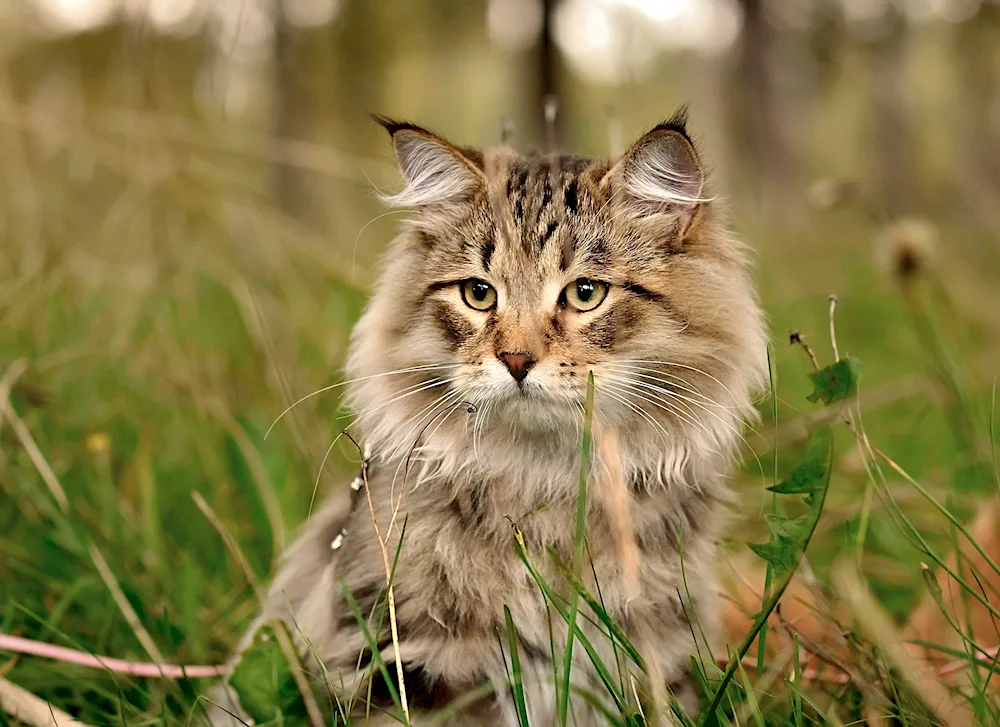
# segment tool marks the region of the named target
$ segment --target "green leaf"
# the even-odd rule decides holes
[[[857,387],[859,363],[856,359],[846,358],[809,375],[814,385],[814,391],[806,398],[811,402],[822,402],[827,405],[854,397],[857,392]]]
[[[770,532],[770,541],[765,544],[749,544],[750,549],[773,568],[775,580],[779,581],[796,566],[819,516],[819,507],[824,497],[829,479],[832,453],[832,431],[827,427],[816,432],[811,438],[805,456],[786,479],[769,489],[776,494],[793,495],[804,495],[805,502],[811,508],[808,513],[792,519],[772,514],[764,515]]]
[[[788,478],[772,489],[775,493],[803,495],[810,511],[796,518],[786,518],[775,515],[766,515],[771,537],[767,544],[750,544],[751,549],[770,564],[774,574],[775,587],[756,617],[753,626],[731,658],[709,707],[702,715],[701,727],[714,727],[719,724],[718,709],[742,659],[776,607],[788,586],[818,524],[828,488],[832,466],[833,446],[833,432],[826,426],[813,434],[804,457]]]
[[[795,567],[802,548],[803,542],[810,529],[812,519],[809,514],[791,519],[775,515],[768,514],[764,516],[769,528],[771,537],[770,541],[765,544],[749,544],[750,549],[773,567],[775,578],[779,580],[790,570]]]
[[[278,720],[286,724],[305,724],[305,705],[289,665],[279,644],[276,627],[288,631],[282,622],[263,624],[257,631],[250,646],[242,655],[229,680],[229,684],[237,692],[242,707],[257,724]]]
[[[832,431],[826,427],[814,433],[809,442],[806,454],[803,459],[786,479],[768,489],[777,494],[801,494],[806,496],[806,503],[813,506],[816,495],[824,491],[829,472],[832,443]]]

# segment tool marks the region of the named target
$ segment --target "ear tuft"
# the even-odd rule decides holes
[[[687,129],[687,124],[689,116],[689,105],[686,103],[679,107],[671,117],[665,121],[660,123],[654,130],[671,130],[681,134],[684,138],[693,143]]]
[[[407,130],[418,131],[428,133],[425,129],[409,122],[396,120],[384,115],[375,113],[369,114],[373,120],[381,126],[392,136],[399,131]]]
[[[482,171],[466,153],[441,138],[421,127],[407,122],[396,121],[382,115],[373,115],[373,119],[387,130],[391,137],[398,165],[406,183],[405,189],[394,195],[382,195],[382,200],[393,207],[410,207],[446,206],[465,200],[483,181]]]
[[[613,168],[609,175],[625,203],[640,216],[668,213],[680,214],[686,218],[685,228],[693,218],[698,206],[711,200],[703,196],[705,182],[704,173],[694,144],[687,130],[687,106],[682,106],[672,117],[656,126],[637,141]]]

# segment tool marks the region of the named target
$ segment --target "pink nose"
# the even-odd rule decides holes
[[[498,354],[498,358],[505,364],[513,378],[520,383],[526,378],[529,370],[533,367],[536,362],[534,358],[529,354],[523,353],[505,353]]]

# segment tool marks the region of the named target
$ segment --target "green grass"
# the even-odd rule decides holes
[[[358,457],[349,444],[336,447],[319,476],[320,462],[345,420],[335,392],[297,406],[265,441],[264,432],[289,402],[338,378],[351,326],[361,312],[375,256],[391,236],[394,217],[361,231],[380,211],[363,187],[346,187],[357,208],[324,234],[310,233],[272,208],[262,191],[265,169],[200,150],[169,146],[172,174],[143,176],[127,151],[105,140],[81,136],[44,158],[25,145],[25,164],[4,169],[0,193],[0,375],[19,372],[10,391],[11,416],[0,421],[0,631],[123,658],[149,660],[149,644],[172,663],[203,664],[223,661],[257,610],[253,582],[266,582],[279,551],[306,516],[315,495],[347,484]],[[827,294],[838,293],[837,334],[841,353],[861,359],[861,417],[871,443],[898,464],[897,470],[873,450],[858,451],[848,426],[834,418],[837,440],[830,489],[808,551],[809,565],[827,586],[846,561],[859,568],[880,603],[899,624],[928,587],[919,563],[942,561],[977,508],[997,495],[992,392],[1000,357],[1000,255],[976,227],[945,226],[938,263],[905,296],[892,275],[875,264],[875,229],[862,215],[848,211],[815,214],[808,229],[791,234],[743,214],[743,232],[760,250],[758,276],[775,339],[776,397],[760,402],[764,422],[746,437],[753,450],[735,481],[743,518],[732,551],[767,541],[772,497],[765,489],[789,473],[806,452],[806,418],[822,408],[808,401],[810,364],[800,350],[784,345],[787,328],[802,330],[824,364],[831,362]],[[927,723],[918,690],[854,624],[848,623],[862,684],[831,688],[777,679],[760,689],[772,666],[734,671],[731,686],[719,699],[721,724],[768,724],[849,723],[860,715],[859,703],[877,693],[910,724]],[[92,725],[188,724],[209,682],[129,678],[28,657],[14,659],[5,677]],[[988,670],[981,669],[962,687],[983,723],[1000,724],[997,701],[987,693]],[[560,608],[578,648],[594,653],[573,624],[578,612],[601,621],[600,594],[580,593]],[[615,665],[598,665],[606,687],[625,708],[625,693]],[[995,594],[982,594],[967,568],[952,581],[967,584],[966,598],[1000,604]],[[995,646],[1000,635],[974,634],[965,640],[966,652]],[[215,513],[246,559],[240,564],[206,511]],[[722,677],[713,663],[700,665],[709,698]],[[82,154],[94,175],[81,181],[71,175]],[[805,510],[779,497],[777,514],[795,516]],[[638,667],[639,651],[618,635],[618,644]],[[512,659],[513,695],[517,694],[520,664]],[[582,549],[571,567],[579,575]],[[517,624],[507,624],[510,645]]]

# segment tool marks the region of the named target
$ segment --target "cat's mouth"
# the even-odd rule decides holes
[[[571,419],[576,415],[583,403],[583,399],[578,392],[570,392],[559,389],[555,390],[538,382],[531,382],[530,379],[517,383],[511,382],[510,386],[491,388],[483,391],[481,401],[476,401],[477,408],[498,413],[502,411],[511,419],[523,423],[544,421],[549,423]]]

